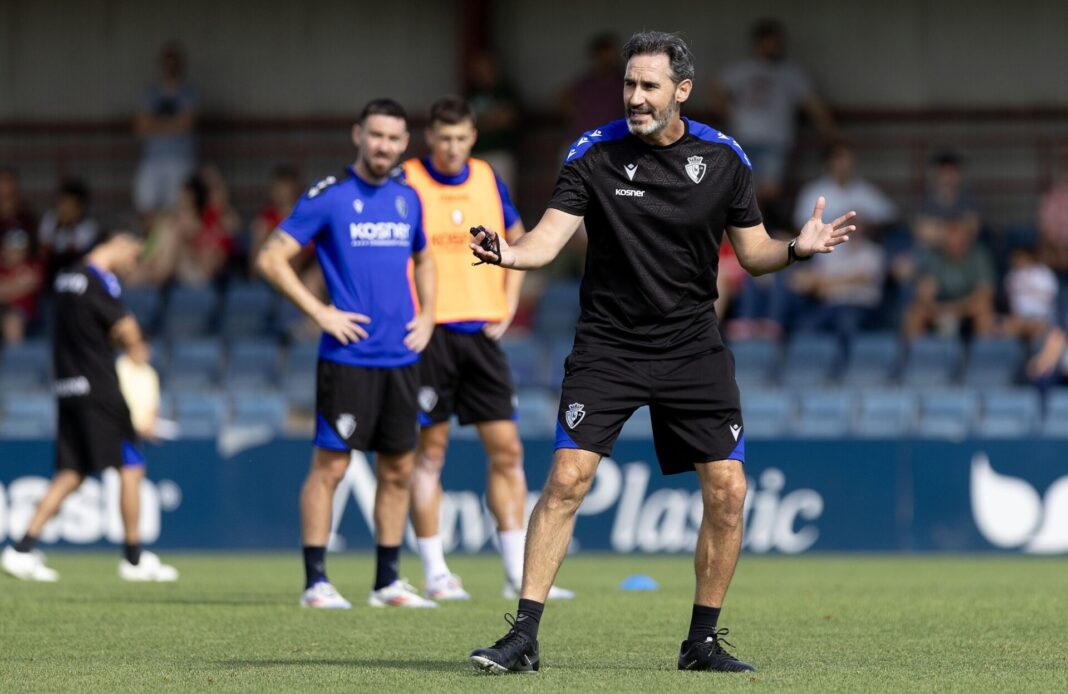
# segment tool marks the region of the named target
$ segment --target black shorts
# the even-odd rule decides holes
[[[348,365],[320,359],[317,366],[317,412],[315,446],[329,450],[351,450],[400,453],[415,450],[417,438],[417,413],[416,394],[418,383],[417,364],[388,368],[377,368]]]
[[[57,470],[74,470],[84,475],[101,472],[109,468],[118,468],[125,464],[134,465],[144,462],[139,450],[139,441],[125,406],[101,402],[84,397],[73,397],[59,399],[58,410],[56,457],[55,464]]]
[[[516,405],[514,388],[508,363],[504,353],[497,342],[480,331],[475,333],[465,333],[438,326],[419,363],[420,387],[418,397],[420,411],[419,420],[421,425],[426,426],[447,421],[454,413],[461,424],[477,423],[513,419]]]
[[[655,448],[663,474],[675,474],[693,470],[695,464],[727,459],[744,460],[744,439],[738,387],[735,380],[733,355],[725,346],[702,354],[665,360],[637,359],[575,351],[567,358],[557,428],[556,448],[577,448],[608,456],[623,425],[638,407],[649,405]]]

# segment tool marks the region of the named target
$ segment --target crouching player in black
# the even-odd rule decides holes
[[[118,467],[121,479],[121,512],[125,533],[124,556],[119,565],[120,578],[131,581],[174,581],[179,577],[175,568],[161,563],[157,555],[141,549],[138,531],[140,510],[139,487],[144,475],[144,458],[139,448],[140,437],[151,432],[134,430],[129,409],[121,393],[115,365],[115,346],[121,348],[134,363],[147,364],[150,353],[135,318],[124,308],[118,276],[133,270],[143,246],[143,240],[132,231],[116,230],[92,250],[83,261],[57,274],[54,285],[55,327],[53,361],[58,409],[58,426],[56,448],[56,474],[38,506],[21,541],[4,549],[0,561],[3,571],[19,579],[54,582],[60,575],[45,564],[44,555],[34,547],[46,523],[57,514],[64,500],[79,487],[87,475]]]

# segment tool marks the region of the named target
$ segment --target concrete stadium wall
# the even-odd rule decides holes
[[[152,79],[158,45],[175,37],[189,47],[191,81],[201,89],[207,111],[263,115],[347,114],[371,96],[390,94],[419,109],[441,93],[457,89],[458,1],[422,0],[388,3],[346,0],[233,2],[202,0],[171,2],[127,0],[3,0],[0,4],[0,119],[98,119],[127,115],[137,104],[144,87]],[[652,2],[648,0],[544,0],[540,2],[500,0],[494,4],[494,33],[508,69],[528,102],[540,108],[583,67],[585,41],[596,32],[613,29],[623,35],[644,27],[686,31],[698,58],[697,108],[707,103],[707,83],[722,64],[747,52],[749,23],[760,16],[777,16],[789,26],[793,56],[810,70],[819,87],[836,105],[866,108],[944,106],[1068,105],[1061,70],[1068,62],[1068,45],[1062,34],[1068,23],[1068,3],[1057,0],[898,0],[888,3],[835,0],[739,0]]]

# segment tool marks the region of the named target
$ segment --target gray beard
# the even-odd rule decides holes
[[[643,126],[638,126],[633,124],[628,116],[627,123],[629,132],[634,135],[647,137],[656,135],[663,131],[671,121],[676,111],[675,106],[670,106],[659,116],[654,112],[648,124]]]

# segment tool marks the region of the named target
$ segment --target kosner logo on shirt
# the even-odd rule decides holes
[[[385,222],[368,222],[358,223],[352,222],[350,226],[350,235],[352,247],[362,247],[371,246],[380,247],[411,246],[411,225],[407,223]]]

